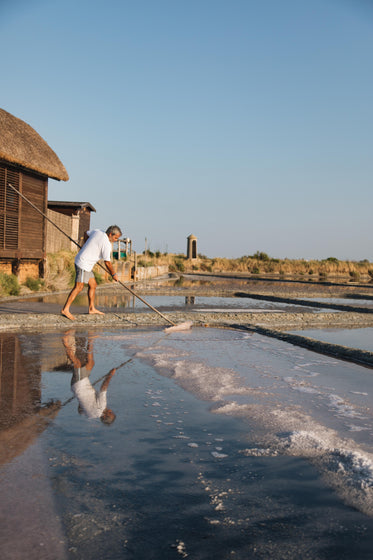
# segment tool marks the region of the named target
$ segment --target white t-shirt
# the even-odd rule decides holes
[[[80,268],[86,271],[91,271],[96,263],[101,259],[105,261],[110,261],[112,247],[107,234],[100,230],[96,229],[87,231],[88,239],[75,257],[75,264]]]
[[[88,418],[100,418],[107,406],[107,391],[101,391],[97,394],[88,377],[86,377],[72,385],[72,390],[78,399],[79,403],[83,409],[84,412]]]

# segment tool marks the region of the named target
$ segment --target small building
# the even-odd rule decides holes
[[[0,271],[17,275],[21,283],[28,277],[43,277],[46,254],[46,248],[47,220],[15,192],[8,184],[12,185],[46,215],[47,210],[48,178],[65,181],[69,179],[68,173],[56,154],[36,131],[31,126],[0,108]]]
[[[192,234],[188,236],[187,241],[187,259],[196,259],[197,257],[197,237]]]
[[[48,210],[47,214],[48,218],[60,228],[72,239],[81,246],[84,244],[84,233],[90,229],[91,212],[96,212],[95,208],[88,202],[49,201],[48,202]],[[62,250],[77,250],[76,244],[71,241],[49,222],[47,224],[47,245],[46,249],[47,253],[56,252]]]

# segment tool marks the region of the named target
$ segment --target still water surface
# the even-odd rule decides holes
[[[197,328],[165,336],[162,330],[69,330],[64,333],[0,334],[1,361],[0,468],[1,514],[0,545],[5,558],[116,558],[145,559],[174,558],[305,559],[370,559],[373,542],[373,377],[369,369],[319,355],[276,340],[242,332]]]

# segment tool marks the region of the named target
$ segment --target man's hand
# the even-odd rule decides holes
[[[102,391],[106,391],[110,382],[111,379],[114,375],[116,371],[116,367],[109,371],[109,372],[105,377],[100,390]]]

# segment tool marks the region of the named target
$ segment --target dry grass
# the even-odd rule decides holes
[[[156,266],[164,265],[168,266],[170,271],[181,273],[186,272],[232,273],[256,275],[297,276],[306,279],[324,279],[328,277],[344,277],[354,281],[365,280],[373,277],[373,264],[367,260],[361,261],[340,261],[334,258],[308,261],[300,259],[296,260],[271,258],[264,253],[257,253],[256,255],[239,257],[235,259],[221,258],[210,258],[201,255],[196,259],[188,260],[184,254],[160,254],[138,255],[138,266]],[[74,260],[76,252],[61,251],[57,253],[47,255],[47,263],[44,284],[45,289],[52,291],[57,291],[70,288],[74,281]]]
[[[44,282],[45,289],[52,291],[58,291],[66,289],[72,286],[74,281],[74,260],[76,253],[67,251],[62,251],[55,253],[47,254],[46,268]]]
[[[196,259],[188,260],[184,254],[176,255],[172,254],[156,257],[155,255],[147,256],[142,255],[140,260],[153,265],[167,264],[171,270],[182,272],[204,272],[217,273],[268,274],[281,276],[330,277],[347,277],[356,281],[363,277],[373,277],[373,264],[367,260],[361,261],[341,261],[332,257],[324,260],[280,259],[271,258],[264,253],[258,253],[252,256],[244,256],[236,259],[220,258],[209,258],[201,255]]]

